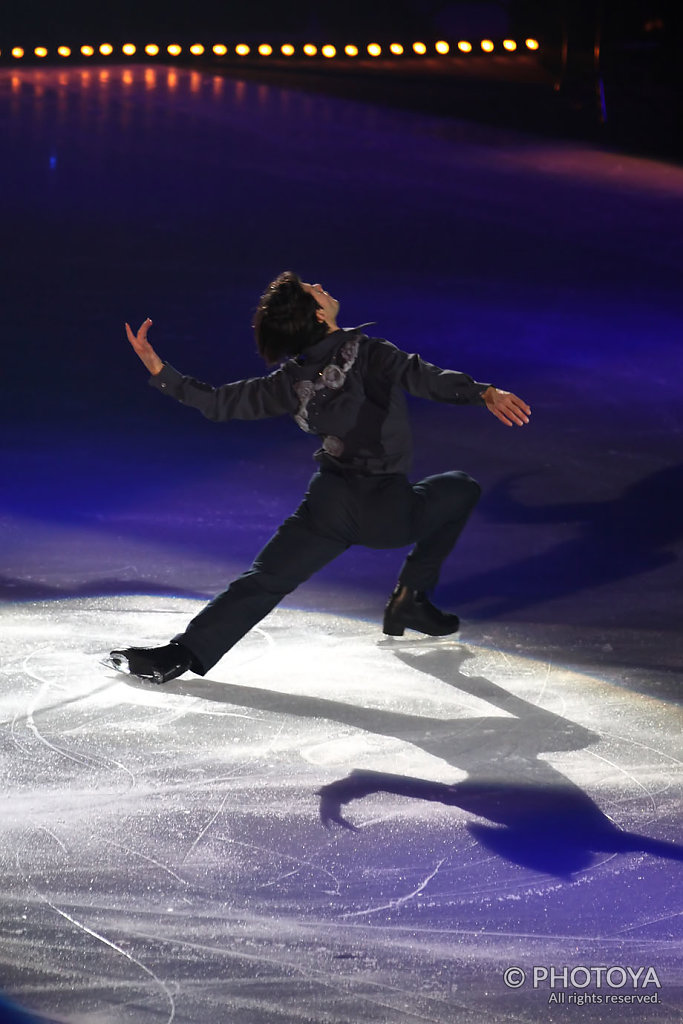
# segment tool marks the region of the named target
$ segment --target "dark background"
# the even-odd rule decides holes
[[[541,41],[536,77],[520,86],[519,62],[496,67],[497,86],[482,82],[470,66],[466,83],[456,62],[441,63],[448,73],[416,82],[414,71],[398,80],[370,83],[372,98],[521,127],[548,134],[585,137],[639,151],[680,159],[682,153],[683,95],[680,54],[683,4],[675,0],[466,0],[444,3],[437,0],[345,0],[236,3],[124,0],[112,5],[73,0],[67,3],[38,2],[4,5],[0,19],[0,62],[11,63],[10,48],[108,42],[119,47],[124,41],[168,43],[262,41],[357,43],[425,40],[492,37],[537,38]],[[318,72],[317,90],[338,89],[338,66],[308,65],[305,73]],[[490,61],[481,68],[487,76],[493,66]],[[355,87],[347,81],[342,90]]]
[[[389,34],[415,31],[440,34],[452,31],[490,32],[506,24],[521,31],[534,30],[546,38],[557,31],[557,25],[589,26],[597,19],[619,34],[635,39],[641,36],[652,41],[676,31],[680,24],[679,5],[671,0],[496,0],[452,0],[446,3],[435,0],[329,0],[290,0],[286,4],[274,2],[235,3],[200,0],[191,4],[174,0],[152,0],[97,4],[89,0],[69,0],[61,3],[35,2],[2,5],[2,33],[48,33],[55,39],[60,33],[105,31],[124,35],[132,31],[184,33],[214,32],[231,33],[241,31],[333,34],[337,32],[376,31]]]

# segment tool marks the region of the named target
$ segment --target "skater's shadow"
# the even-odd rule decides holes
[[[596,853],[636,850],[683,860],[683,847],[619,830],[583,790],[539,756],[543,753],[583,749],[600,739],[593,731],[519,698],[487,678],[464,675],[462,668],[471,653],[461,646],[416,646],[417,653],[398,651],[394,655],[406,666],[489,703],[505,715],[443,719],[353,705],[329,699],[306,697],[202,679],[167,683],[166,691],[271,713],[328,720],[412,744],[466,772],[469,777],[453,787],[420,779],[375,772],[355,772],[320,789],[322,823],[349,825],[341,815],[341,806],[371,793],[384,792],[456,806],[490,823],[470,823],[470,832],[490,850],[518,864],[564,877],[591,864]]]
[[[683,845],[657,840],[618,828],[600,809],[587,793],[538,755],[548,751],[578,749],[598,740],[599,736],[567,720],[521,700],[483,677],[453,677],[449,651],[435,651],[416,656],[406,652],[396,652],[402,662],[476,695],[518,717],[514,719],[468,719],[478,733],[479,742],[468,749],[461,745],[450,762],[467,771],[470,777],[453,785],[371,771],[358,771],[321,789],[321,816],[324,823],[354,828],[341,814],[341,806],[374,793],[383,792],[459,807],[493,824],[470,822],[467,827],[471,834],[490,851],[524,867],[565,877],[591,865],[596,853],[644,852],[676,860],[683,860]]]
[[[608,585],[667,565],[678,560],[677,548],[683,536],[683,464],[668,467],[631,484],[619,497],[608,501],[529,505],[514,499],[510,490],[515,478],[504,481],[482,503],[480,514],[498,523],[576,524],[577,536],[561,541],[548,550],[533,553],[485,572],[458,579],[457,592],[449,595],[448,588],[443,588],[444,595],[458,601],[459,606],[478,618],[491,618],[593,588]],[[581,604],[577,601],[575,615],[581,620]]]

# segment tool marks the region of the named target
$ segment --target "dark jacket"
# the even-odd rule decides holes
[[[323,446],[314,454],[321,467],[363,473],[409,473],[412,459],[412,440],[404,393],[450,404],[484,405],[481,395],[489,385],[475,382],[468,374],[440,368],[422,360],[418,354],[407,354],[386,340],[366,337],[359,328],[337,330],[266,376],[229,383],[216,388],[184,376],[168,364],[149,380],[153,386],[195,409],[211,420],[252,419],[291,415],[304,430],[320,437]]]

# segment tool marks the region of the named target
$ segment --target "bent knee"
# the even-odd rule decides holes
[[[482,488],[478,482],[468,474],[462,471],[453,471],[449,474],[454,481],[460,494],[465,495],[472,505],[476,504],[481,496],[482,492]]]
[[[474,478],[468,477],[468,487],[470,491],[472,499],[473,504],[476,504],[480,498],[482,494],[482,488],[478,481],[477,482]]]

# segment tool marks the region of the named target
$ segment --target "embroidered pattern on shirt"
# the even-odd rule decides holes
[[[357,337],[346,341],[342,346],[338,354],[342,359],[341,365],[330,363],[319,372],[317,381],[303,380],[294,383],[294,389],[299,399],[300,403],[294,418],[298,426],[307,433],[317,433],[311,427],[308,420],[308,407],[315,394],[326,389],[333,391],[341,390],[345,382],[347,374],[353,365],[357,356],[359,348],[359,341]],[[343,441],[334,435],[325,435],[323,439],[322,448],[330,455],[338,457],[343,453],[344,447]]]

